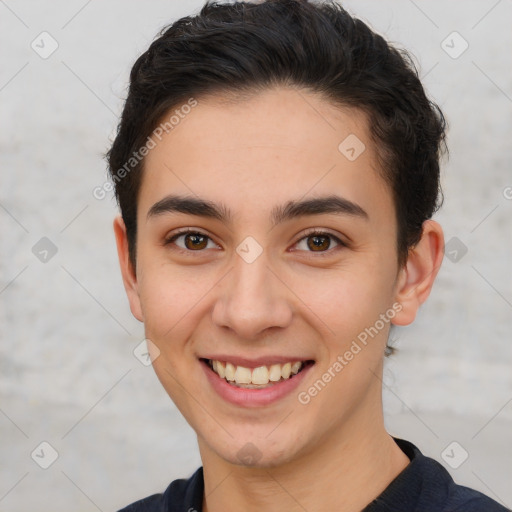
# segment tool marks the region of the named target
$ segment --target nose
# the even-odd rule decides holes
[[[269,267],[269,263],[264,253],[252,263],[248,263],[236,254],[234,256],[234,266],[222,282],[219,289],[219,293],[213,309],[213,322],[218,326],[231,330],[239,339],[254,340],[266,334],[275,328],[284,328],[290,325],[293,315],[292,304],[289,298],[290,291],[279,277],[276,272]]]

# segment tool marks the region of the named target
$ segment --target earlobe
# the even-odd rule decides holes
[[[115,235],[119,262],[125,289],[129,302],[131,311],[134,317],[143,323],[143,317],[138,288],[137,275],[134,267],[130,259],[128,239],[124,222],[121,216],[117,216],[114,220],[113,226]]]
[[[406,265],[400,271],[397,283],[396,301],[401,304],[401,311],[393,318],[392,323],[396,325],[407,325],[413,322],[420,306],[429,296],[443,259],[444,245],[444,238],[441,226],[436,221],[428,220],[423,223],[422,237],[416,246],[410,249]]]

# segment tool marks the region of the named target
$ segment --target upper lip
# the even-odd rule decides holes
[[[211,355],[201,356],[200,359],[204,359],[215,360],[223,362],[228,362],[236,366],[240,366],[248,368],[255,368],[263,366],[270,366],[274,364],[282,364],[299,361],[304,362],[314,360],[311,358],[306,358],[299,356],[284,356],[274,355],[260,356],[256,358],[250,358],[239,356],[220,354]]]

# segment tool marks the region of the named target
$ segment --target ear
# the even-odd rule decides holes
[[[421,304],[425,302],[429,295],[442,262],[444,251],[444,235],[441,227],[436,221],[428,220],[423,223],[423,229],[421,238],[417,245],[410,249],[406,265],[399,271],[395,301],[401,304],[402,308],[391,321],[394,325],[407,325],[413,322]]]
[[[143,323],[143,317],[138,288],[136,272],[129,257],[129,250],[128,241],[125,224],[121,216],[117,216],[114,221],[113,226],[116,240],[119,262],[125,289],[129,302],[131,311],[134,317]]]

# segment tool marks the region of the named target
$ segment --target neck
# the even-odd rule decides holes
[[[205,488],[202,512],[216,512],[239,509],[249,512],[265,511],[274,512],[285,510],[292,512],[308,510],[339,510],[345,512],[359,512],[382,492],[389,484],[408,464],[409,460],[385,430],[381,413],[380,418],[372,418],[363,425],[355,421],[356,429],[348,425],[341,435],[338,431],[324,437],[309,453],[286,464],[275,467],[253,468],[231,464],[210,452],[199,439],[202,453]]]

